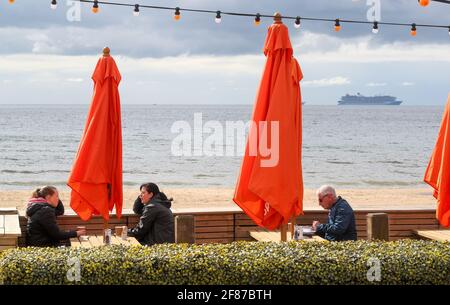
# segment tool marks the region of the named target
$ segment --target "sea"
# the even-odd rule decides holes
[[[303,108],[303,136],[302,157],[304,188],[316,188],[323,184],[331,184],[339,188],[408,188],[425,187],[423,176],[437,138],[444,106],[319,106],[305,104]],[[146,182],[154,182],[166,188],[234,187],[239,173],[245,141],[245,132],[230,132],[228,126],[243,124],[251,119],[253,105],[122,105],[123,169],[124,188],[132,188]],[[0,105],[0,190],[30,190],[45,185],[65,186],[81,139],[88,111],[88,105]]]

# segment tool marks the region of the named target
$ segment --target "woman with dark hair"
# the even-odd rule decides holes
[[[141,194],[135,202],[133,209],[140,217],[138,225],[128,231],[128,235],[135,237],[141,244],[150,246],[154,244],[169,243],[174,243],[175,239],[174,232],[174,218],[170,209],[172,198],[168,199],[166,195],[162,192],[160,192],[159,187],[153,183],[147,183],[140,186]]]
[[[64,213],[64,207],[62,203],[59,199],[59,194],[57,189],[52,186],[44,186],[46,187],[36,189],[33,193],[31,198],[28,203],[26,213],[28,219],[27,228],[27,246],[44,247],[55,247],[60,246],[61,241],[86,234],[85,230],[71,231],[61,231],[56,222],[56,216],[63,215]]]

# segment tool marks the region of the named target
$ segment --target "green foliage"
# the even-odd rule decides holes
[[[259,242],[237,242],[229,244],[192,245],[182,244],[171,244],[143,247],[107,246],[87,249],[79,248],[20,248],[8,250],[0,254],[0,282],[7,284],[179,284],[205,284],[209,285],[224,284],[256,284],[260,285],[269,284],[412,284],[450,284],[450,243],[415,240],[402,240],[394,242],[369,242],[365,241],[332,243],[308,242],[275,243]],[[367,276],[371,259],[378,259],[380,264],[381,281],[369,281]],[[69,281],[67,275],[75,266],[69,259],[78,259],[80,263],[80,281]]]

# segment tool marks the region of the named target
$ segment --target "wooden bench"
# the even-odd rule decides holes
[[[256,240],[258,241],[269,242],[280,242],[281,240],[281,235],[280,231],[271,231],[264,229],[260,228],[255,230],[250,231],[250,236]],[[313,235],[311,238],[305,237],[302,240],[310,242],[324,242],[328,241],[324,239],[319,236]],[[287,234],[287,242],[292,241],[291,234]]]
[[[0,251],[5,250],[10,248],[14,248],[18,246],[18,239],[21,235],[21,230],[19,222],[19,215],[17,209],[0,209]]]
[[[450,230],[414,230],[414,233],[421,238],[445,242],[446,241],[450,241]]]
[[[87,239],[80,238],[73,238],[70,240],[71,244],[71,247],[78,248],[90,248],[95,247],[104,246],[103,240],[103,236],[101,235],[89,235],[88,234]],[[114,245],[123,245],[127,246],[140,245],[140,243],[133,237],[127,237],[127,240],[123,240],[123,239],[114,235],[111,238],[111,244]]]

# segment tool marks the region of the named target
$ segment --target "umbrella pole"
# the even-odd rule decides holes
[[[296,222],[296,218],[294,215],[291,220],[291,225],[290,229],[291,237],[292,241],[294,238],[294,234]]]
[[[287,240],[287,229],[288,225],[286,224],[282,224],[281,227],[281,241],[284,242],[282,241],[286,242]]]
[[[104,218],[103,223],[103,237],[104,243],[108,243],[106,242],[107,236],[106,238],[107,233],[106,230],[108,229],[109,225],[108,220],[105,220]]]

